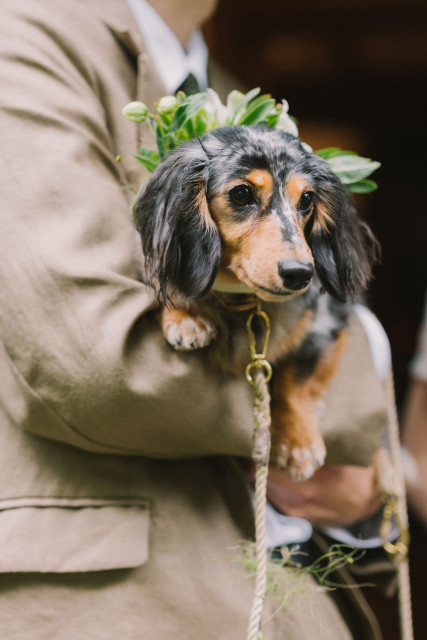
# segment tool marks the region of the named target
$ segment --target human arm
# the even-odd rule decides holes
[[[410,475],[407,481],[408,497],[412,507],[427,526],[427,380],[415,379],[411,382],[408,394],[402,424],[402,438],[403,444],[412,457],[416,467],[416,473]]]
[[[2,10],[0,46],[0,81],[2,86],[0,182],[2,199],[0,332],[8,364],[19,384],[19,397],[1,397],[15,422],[36,434],[97,451],[135,453],[163,457],[224,453],[248,455],[251,444],[250,390],[244,381],[226,381],[206,369],[203,354],[178,354],[169,349],[149,313],[155,299],[138,280],[139,258],[133,233],[127,188],[114,155],[133,148],[117,148],[115,131],[121,126],[135,129],[120,116],[120,106],[129,101],[136,82],[134,66],[105,27],[79,8],[67,16],[57,2],[50,9],[29,0]]]
[[[404,462],[408,496],[410,502],[415,511],[427,526],[427,297],[424,304],[424,310],[418,336],[416,353],[410,364],[410,380],[402,420],[402,441],[409,459]]]

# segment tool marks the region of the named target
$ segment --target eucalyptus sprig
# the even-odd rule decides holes
[[[278,104],[269,93],[260,95],[260,88],[255,88],[245,94],[235,90],[228,95],[226,105],[222,103],[217,93],[212,89],[189,96],[180,91],[176,96],[164,96],[155,104],[156,114],[149,113],[147,106],[142,102],[134,101],[125,106],[122,111],[123,115],[134,122],[147,124],[152,128],[158,150],[140,146],[136,159],[144,165],[149,172],[153,172],[167,154],[182,143],[217,128],[231,125],[238,126],[265,125],[272,128],[284,131],[298,137],[298,130],[295,120],[289,114],[289,106],[286,100]],[[380,167],[380,163],[360,156],[354,152],[332,147],[318,150],[314,152],[326,162],[331,170],[338,176],[348,191],[355,193],[369,193],[377,189],[377,184],[367,178]]]

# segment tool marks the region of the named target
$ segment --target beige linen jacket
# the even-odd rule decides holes
[[[244,380],[226,378],[206,368],[203,353],[180,354],[169,349],[149,313],[155,299],[138,280],[139,257],[129,206],[143,175],[132,156],[145,133],[121,116],[121,109],[132,98],[152,104],[164,91],[124,0],[3,0],[0,9],[1,163],[0,318],[0,637],[10,640],[139,639],[244,639],[253,586],[252,580],[236,561],[238,541],[254,535],[248,485],[234,456],[250,456],[252,435],[251,390]],[[382,389],[374,374],[365,335],[354,318],[350,345],[328,396],[323,425],[330,462],[367,465],[377,447],[385,419]],[[265,639],[316,637],[349,638],[342,616],[330,598],[316,592],[310,582],[307,613],[292,608],[265,626]]]

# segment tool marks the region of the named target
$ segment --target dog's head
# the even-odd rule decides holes
[[[367,226],[359,219],[342,184],[319,157],[305,149],[295,136],[263,127],[225,127],[188,142],[169,154],[157,169],[137,199],[134,210],[137,227],[141,235],[148,282],[154,286],[162,303],[178,298],[194,299],[204,296],[216,280],[226,286],[242,283],[264,300],[283,301],[306,291],[316,273],[325,289],[338,300],[353,298],[366,288],[377,253],[377,243]]]

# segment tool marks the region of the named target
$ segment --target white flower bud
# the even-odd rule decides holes
[[[146,105],[139,101],[132,101],[125,106],[122,110],[122,114],[127,118],[132,121],[137,123],[144,122],[147,118],[148,113],[148,109]]]
[[[178,101],[176,97],[172,95],[168,95],[161,98],[156,105],[156,108],[159,114],[164,115],[171,115],[175,112],[179,105]]]

